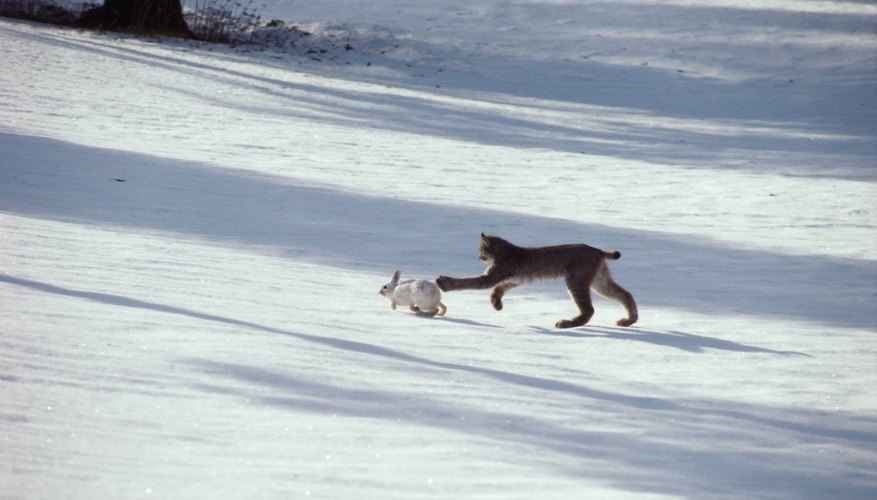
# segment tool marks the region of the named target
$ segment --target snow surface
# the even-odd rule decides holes
[[[703,0],[627,1],[369,1],[296,2],[275,0],[265,14],[312,31],[312,35],[266,50],[83,32],[0,18],[0,498],[294,498],[361,499],[458,498],[877,498],[877,187],[877,7],[867,2]],[[638,298],[641,321],[629,330],[613,326],[623,308],[601,298],[590,326],[561,332],[550,325],[576,312],[559,281],[513,289],[502,312],[491,309],[485,292],[447,292],[448,316],[428,319],[390,309],[377,290],[397,267],[406,277],[477,274],[477,236],[484,230],[525,245],[582,242],[623,252],[612,273]]]

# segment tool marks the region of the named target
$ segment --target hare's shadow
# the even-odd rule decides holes
[[[433,319],[471,326],[490,328],[501,328],[501,326],[492,324],[483,323],[471,320],[458,318],[452,318],[445,316],[440,317],[435,317],[431,319]]]
[[[503,328],[499,325],[483,323],[472,320],[452,317],[446,316],[448,315],[442,316],[437,315],[431,316],[422,314],[418,314],[415,312],[408,312],[407,309],[402,312],[414,317],[428,320],[443,321],[464,325],[487,328]]]

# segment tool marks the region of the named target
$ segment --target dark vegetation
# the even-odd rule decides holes
[[[252,5],[252,0],[245,4],[238,0],[192,0],[184,5],[181,0],[105,0],[103,4],[65,2],[61,0],[0,0],[0,16],[4,16],[85,29],[123,32],[141,35],[168,36],[220,43],[241,44],[252,42],[254,33],[261,23],[261,19]]]

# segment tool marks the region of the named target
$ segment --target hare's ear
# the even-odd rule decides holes
[[[392,276],[390,281],[394,283],[399,281],[400,275],[400,271],[398,270],[396,270]]]

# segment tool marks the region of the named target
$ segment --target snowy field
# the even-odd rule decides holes
[[[330,499],[877,498],[877,46],[877,6],[868,2],[704,0],[618,1],[302,1],[274,0],[263,13],[313,32],[292,46],[262,50],[85,32],[0,18],[0,499],[90,499],[313,498]],[[399,268],[404,278],[479,274],[478,237],[483,230],[524,245],[580,242],[623,252],[612,273],[638,300],[641,320],[631,329],[614,326],[624,309],[601,298],[589,326],[556,331],[554,321],[576,314],[560,280],[514,289],[501,312],[491,309],[486,292],[446,292],[447,317],[426,319],[390,307],[376,291]]]

